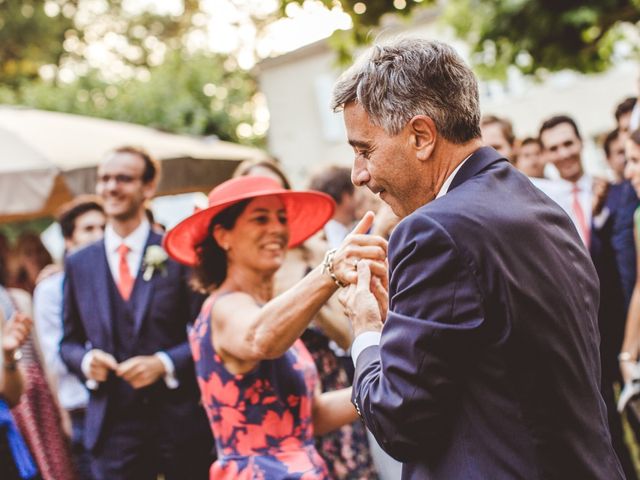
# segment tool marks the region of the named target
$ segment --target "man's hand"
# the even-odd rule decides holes
[[[609,187],[609,183],[605,179],[597,177],[593,179],[592,193],[593,191],[592,200],[592,215],[597,216],[601,212],[605,202]]]
[[[372,277],[368,261],[359,261],[357,265],[357,283],[351,285],[345,290],[341,294],[339,298],[352,324],[354,338],[366,331],[373,331],[378,332],[382,330],[383,321],[386,316],[388,305],[388,290],[386,285],[377,277]]]
[[[98,349],[95,349],[90,352],[91,355],[89,365],[89,373],[87,378],[99,382],[103,382],[107,380],[110,371],[116,371],[118,364],[114,357],[110,354]]]
[[[154,355],[148,356],[139,356],[133,357],[123,362],[117,367],[116,374],[124,380],[128,382],[133,388],[138,389],[151,385],[166,374],[165,366],[160,359]]]
[[[20,312],[16,312],[13,316],[12,319],[5,324],[2,335],[2,353],[6,363],[12,363],[15,351],[23,345],[27,339],[31,331],[33,323],[32,319]]]
[[[370,260],[369,267],[374,276],[382,278],[387,276],[386,262],[387,252],[387,241],[381,237],[367,234],[371,227],[375,217],[372,212],[367,212],[354,229],[345,239],[337,250],[333,258],[333,272],[340,281],[345,284],[355,284],[357,280],[356,266],[359,260],[365,259]]]

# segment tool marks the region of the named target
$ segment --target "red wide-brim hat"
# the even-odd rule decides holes
[[[164,248],[175,261],[194,267],[198,262],[197,246],[207,236],[211,220],[225,209],[243,200],[266,196],[276,195],[281,198],[286,208],[289,230],[289,247],[297,246],[321,229],[334,213],[335,203],[331,197],[321,192],[309,191],[293,191],[282,188],[278,182],[272,178],[257,176],[246,176],[229,180],[215,187],[208,195],[209,207],[192,214],[168,232],[164,239]]]

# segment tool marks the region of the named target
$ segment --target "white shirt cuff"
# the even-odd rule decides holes
[[[179,387],[179,383],[175,375],[175,367],[169,355],[161,351],[154,354],[159,358],[163,365],[165,369],[166,373],[164,379],[166,386],[170,389],[175,389]]]
[[[97,390],[99,385],[97,381],[93,379],[89,378],[90,370],[90,364],[93,356],[94,350],[89,350],[83,357],[81,363],[81,370],[86,378],[85,385],[89,390]]]
[[[367,347],[380,344],[381,332],[367,331],[358,335],[353,342],[351,348],[351,354],[353,361],[355,367],[358,357]]]

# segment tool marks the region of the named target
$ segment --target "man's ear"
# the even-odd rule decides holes
[[[408,126],[410,129],[410,140],[413,148],[415,149],[418,160],[425,162],[430,158],[435,147],[437,136],[437,130],[434,122],[430,117],[422,115],[417,115],[410,120]]]
[[[153,180],[145,184],[144,182],[142,186],[144,199],[145,198],[148,202],[152,200],[156,192],[157,186],[157,180]]]

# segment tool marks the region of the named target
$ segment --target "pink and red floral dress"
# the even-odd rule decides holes
[[[323,480],[329,478],[325,464],[314,447],[312,416],[312,403],[317,381],[317,372],[311,356],[299,339],[280,359],[261,361],[255,369],[248,373],[240,375],[233,374],[226,370],[211,341],[210,313],[216,297],[212,295],[205,303],[190,333],[189,337],[203,404],[208,415],[216,442],[218,460],[211,466],[210,479]]]

